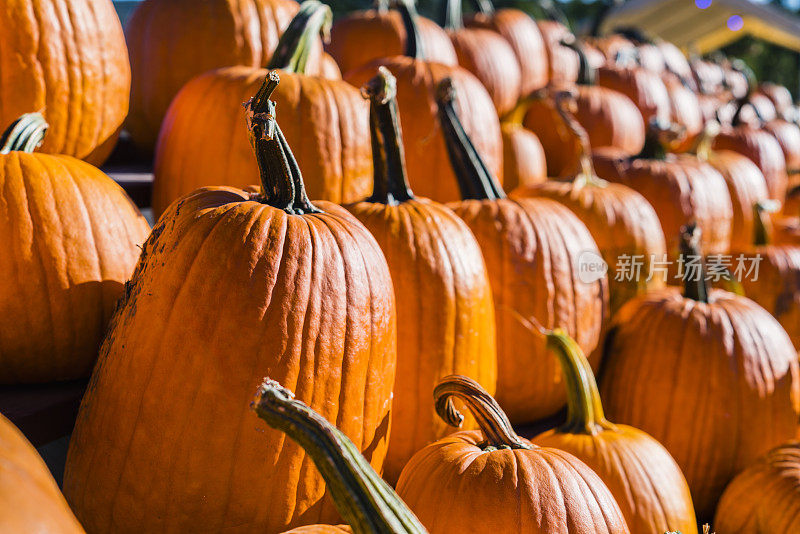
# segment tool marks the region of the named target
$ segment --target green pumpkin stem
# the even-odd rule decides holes
[[[759,122],[763,123],[764,121],[757,108],[752,103],[751,99],[757,90],[758,84],[755,74],[749,66],[743,61],[737,58],[731,61],[731,67],[745,76],[748,85],[748,89],[747,93],[736,101],[736,109],[731,121],[732,127],[741,126],[744,122],[742,119],[742,112],[746,106],[750,106]]]
[[[517,435],[506,415],[495,399],[487,392],[473,379],[459,375],[449,375],[441,380],[434,390],[435,407],[438,415],[446,424],[456,427],[460,427],[463,421],[463,416],[456,408],[453,402],[453,397],[460,399],[467,407],[477,422],[485,438],[484,448],[491,448],[530,449],[531,445]]]
[[[682,258],[686,261],[691,258],[699,258],[701,265],[699,273],[689,273],[684,272],[684,297],[698,302],[709,303],[709,290],[705,270],[703,266],[703,259],[702,252],[700,248],[700,241],[701,231],[694,222],[681,228],[680,245],[680,251]]]
[[[401,130],[396,98],[396,80],[386,68],[381,66],[378,74],[363,86],[362,91],[363,95],[370,100],[370,127],[373,153],[374,173],[374,191],[368,201],[390,205],[395,205],[413,199],[413,195],[408,184]]]
[[[557,356],[565,379],[567,391],[567,421],[558,429],[561,433],[594,435],[605,430],[616,430],[616,426],[606,420],[603,409],[595,378],[588,362],[582,350],[575,340],[562,330],[558,329],[546,334],[547,348]]]
[[[312,204],[307,197],[300,169],[284,136],[275,118],[275,103],[269,99],[281,80],[276,70],[269,72],[257,94],[245,104],[250,142],[254,149],[261,176],[262,192],[262,199],[264,203],[292,214],[317,213],[321,211]]]
[[[593,165],[591,158],[591,152],[589,136],[584,127],[578,122],[570,108],[575,102],[574,95],[568,91],[559,91],[555,97],[555,107],[568,131],[577,139],[579,148],[579,169],[573,181],[580,186],[589,185],[601,187],[605,186],[606,182],[597,177]]]
[[[505,194],[489,170],[464,129],[454,107],[455,88],[451,79],[446,77],[438,86],[436,92],[439,121],[442,128],[450,161],[457,179],[462,199],[493,200],[505,198]]]
[[[413,59],[422,60],[426,60],[426,53],[424,44],[419,27],[419,16],[413,0],[397,0],[396,7],[400,13],[406,33],[406,45],[404,55]]]
[[[259,389],[251,406],[260,418],[270,426],[285,433],[306,451],[320,472],[339,512],[356,534],[423,534],[427,532],[414,515],[386,482],[382,480],[348,438],[320,415],[303,403],[295,399],[293,393],[273,380],[266,380]]]
[[[271,70],[278,69],[288,72],[304,74],[308,65],[308,60],[317,38],[320,33],[327,37],[332,23],[332,12],[330,7],[316,0],[306,0],[300,6],[299,10],[281,37],[267,68]]]
[[[771,223],[769,215],[779,210],[780,204],[773,200],[763,200],[755,203],[753,208],[754,212],[754,245],[757,247],[766,246],[771,244]]]
[[[48,129],[48,125],[41,113],[36,112],[24,114],[10,125],[2,135],[0,139],[0,154],[7,154],[11,152],[20,152],[33,153],[35,149],[41,145]]]

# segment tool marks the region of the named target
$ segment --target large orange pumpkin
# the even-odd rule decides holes
[[[548,199],[510,199],[505,196],[466,135],[453,106],[453,86],[445,81],[439,88],[438,100],[441,125],[445,132],[452,163],[461,187],[464,200],[448,204],[470,227],[482,249],[493,290],[497,333],[498,379],[497,386],[498,400],[514,422],[529,422],[554,413],[564,405],[566,398],[557,364],[547,352],[544,341],[533,335],[527,327],[527,322],[537,322],[549,328],[565,327],[589,354],[598,344],[604,319],[608,312],[608,289],[605,275],[582,282],[577,266],[580,257],[585,254],[598,258],[600,253],[586,226],[564,206]],[[599,362],[595,356],[591,362],[596,366]],[[538,369],[535,373],[527,372],[532,368]]]
[[[397,302],[398,326],[397,370],[393,394],[392,432],[385,464],[385,478],[395,484],[403,467],[413,454],[427,444],[446,435],[448,429],[438,419],[428,400],[428,392],[445,376],[455,373],[473,377],[494,393],[497,370],[494,318],[491,288],[480,248],[468,227],[450,210],[441,204],[414,196],[407,183],[393,77],[384,69],[361,90],[370,96],[375,169],[374,192],[367,200],[347,207],[375,237],[386,257],[393,280]]]
[[[0,531],[10,533],[85,534],[83,529],[69,508],[56,483],[43,460],[21,432],[0,413]]]
[[[285,135],[295,149],[297,159],[308,176],[306,185],[311,197],[339,203],[361,200],[370,193],[371,157],[368,124],[368,108],[356,88],[342,81],[303,74],[308,66],[308,44],[330,16],[330,8],[316,1],[305,2],[283,37],[269,67],[283,71],[283,82],[274,94],[283,115]],[[266,73],[263,69],[239,66],[208,72],[190,81],[175,98],[165,119],[156,150],[153,193],[153,209],[157,217],[176,199],[200,187],[216,185],[247,186],[258,171],[240,116],[241,103],[257,90]]]
[[[596,172],[601,178],[626,185],[642,194],[654,208],[660,220],[667,244],[668,259],[671,263],[670,274],[674,274],[679,255],[680,227],[695,221],[702,230],[703,249],[709,254],[726,254],[730,247],[733,216],[731,201],[725,180],[714,167],[692,155],[677,155],[664,153],[666,131],[655,124],[650,129],[646,146],[641,154],[632,159],[617,156],[609,158],[594,158]]]
[[[478,384],[466,377],[452,376],[443,379],[434,392],[437,413],[450,425],[458,427],[463,417],[453,404],[453,397],[463,401],[479,423],[480,431],[462,431],[429,445],[417,453],[404,469],[397,487],[398,493],[432,534],[449,534],[457,532],[488,534],[519,532],[538,534],[561,532],[584,534],[629,533],[619,507],[608,489],[595,472],[569,453],[558,449],[539,447],[516,435],[508,419],[496,401]]]
[[[567,420],[562,426],[531,438],[535,444],[562,450],[574,455],[595,471],[608,487],[619,505],[632,534],[648,534],[678,531],[684,534],[697,534],[697,526],[690,492],[682,472],[665,448],[648,434],[631,426],[613,424],[605,418],[595,379],[587,360],[577,343],[561,331],[545,332],[548,346],[558,358],[564,374],[568,398]]]
[[[281,34],[298,11],[298,3],[291,0],[146,0],[137,5],[126,27],[126,37],[129,48],[133,81],[131,93],[131,112],[126,125],[133,139],[142,150],[149,151],[155,146],[161,124],[172,100],[189,80],[212,69],[237,65],[264,67],[274,52]]]
[[[346,210],[324,200],[313,204],[307,198],[299,168],[278,125],[274,122],[275,104],[267,99],[278,82],[275,70],[245,110],[261,174],[261,194],[225,187],[202,188],[173,204],[155,227],[110,328],[71,439],[64,480],[65,496],[90,532],[191,532],[240,528],[276,533],[303,523],[338,523],[338,515],[324,497],[325,485],[301,449],[279,434],[252,423],[246,403],[265,374],[280,380],[326,418],[335,422],[379,471],[386,451],[396,353],[395,305],[390,273],[379,247],[367,230]]]
[[[573,170],[573,174],[565,181],[550,181],[527,187],[518,188],[511,193],[513,197],[540,197],[551,198],[566,206],[584,222],[595,240],[605,262],[612,272],[621,260],[636,258],[642,262],[642,276],[637,278],[625,276],[609,276],[610,303],[612,314],[630,299],[648,290],[662,287],[666,281],[664,274],[650,276],[653,261],[662,261],[666,253],[665,239],[656,212],[643,196],[625,185],[605,181],[596,176],[591,162],[588,135],[568,108],[567,100],[572,100],[568,93],[560,93],[556,98],[556,104],[564,126],[574,136],[581,148],[581,168]]]
[[[583,44],[568,45],[577,52],[580,60],[580,69],[576,91],[577,105],[575,117],[588,134],[591,145],[596,148],[614,147],[630,155],[639,153],[644,146],[645,128],[641,114],[630,99],[621,93],[595,84],[597,69],[592,66],[586,53],[588,47]],[[575,137],[564,126],[555,104],[554,93],[540,93],[538,98],[528,98],[518,109],[516,113],[525,117],[520,119],[525,126],[539,136],[547,155],[548,175],[556,177],[570,175],[579,165],[581,148]]]
[[[671,114],[672,106],[669,93],[666,86],[659,76],[650,70],[639,66],[628,66],[620,64],[611,64],[598,69],[597,84],[617,91],[629,97],[639,109],[646,124],[653,120],[668,120]]]
[[[461,0],[445,0],[445,16],[444,26],[449,35],[457,55],[459,65],[475,75],[487,90],[493,101],[496,111],[501,116],[509,112],[516,106],[521,94],[521,68],[515,51],[502,35],[492,30],[479,27],[463,27]]]
[[[464,22],[467,27],[489,29],[498,33],[510,44],[519,65],[521,77],[520,91],[523,96],[527,96],[533,92],[546,86],[548,82],[548,57],[543,38],[535,21],[524,11],[512,8],[495,9],[491,0],[480,0],[477,4],[479,12],[466,17]]]
[[[437,119],[437,110],[435,97],[437,85],[445,78],[453,79],[458,88],[458,100],[456,106],[460,117],[479,152],[493,173],[502,177],[503,164],[502,160],[503,150],[499,120],[493,106],[491,97],[477,78],[465,69],[428,61],[420,54],[419,35],[414,16],[403,18],[409,24],[408,33],[417,37],[410,41],[405,56],[394,56],[377,60],[346,75],[347,81],[359,87],[374,76],[380,66],[385,66],[397,80],[397,94],[400,117],[403,127],[403,142],[405,149],[405,159],[410,185],[417,194],[439,202],[448,202],[460,198],[457,180],[449,163],[445,141]]]
[[[347,436],[306,404],[295,399],[293,393],[273,380],[267,379],[259,388],[252,406],[257,415],[271,427],[285,433],[307,453],[326,482],[338,510],[350,526],[315,525],[298,528],[289,532],[323,534],[340,533],[371,534],[380,532],[396,534],[427,534],[425,528],[386,482],[376,473]]]
[[[765,177],[771,198],[781,201],[785,198],[788,185],[788,179],[786,169],[786,161],[779,143],[770,133],[742,118],[742,113],[750,104],[750,96],[740,99],[730,126],[725,126],[715,139],[713,145],[714,149],[725,149],[737,152],[750,158],[759,168]]]
[[[402,9],[390,9],[389,0],[379,0],[373,9],[352,12],[338,19],[331,28],[330,42],[326,47],[345,74],[376,59],[404,54],[409,44],[409,35],[404,22]],[[417,23],[420,36],[420,43],[424,49],[424,53],[429,60],[448,65],[456,65],[458,62],[455,51],[446,32],[434,22],[417,14]],[[406,10],[414,10],[413,0],[399,0],[404,4]]]
[[[142,245],[151,229],[131,200],[115,182],[93,166],[68,156],[32,153],[43,137],[47,126],[40,114],[29,114],[16,121],[0,138],[0,233],[3,251],[0,255],[0,313],[4,318],[0,323],[0,383],[39,382],[75,379],[88,376],[96,359],[98,349],[117,301],[124,293],[124,285],[133,271]]]
[[[650,293],[628,303],[617,314],[607,341],[601,391],[607,411],[614,420],[642,429],[664,445],[680,466],[688,482],[698,517],[709,518],[723,489],[733,476],[769,449],[794,435],[798,416],[797,397],[800,392],[797,352],[780,324],[762,308],[750,300],[722,290],[707,290],[696,230],[687,228],[682,235],[683,258],[702,268],[686,270],[684,294],[674,287]]]
[[[42,152],[74,156],[96,165],[102,164],[111,152],[128,111],[131,76],[125,41],[119,19],[110,0],[14,0],[0,2],[0,77],[0,124],[9,124],[24,113],[41,110],[50,126],[50,132],[42,147]]]
[[[714,521],[715,530],[719,534],[792,534],[800,531],[800,442],[793,441],[781,445],[771,450],[733,479],[721,497]]]

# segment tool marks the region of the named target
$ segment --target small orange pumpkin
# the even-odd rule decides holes
[[[429,445],[417,453],[404,469],[397,487],[398,493],[432,534],[450,534],[456,532],[483,534],[518,532],[536,534],[567,532],[578,534],[629,533],[619,507],[608,489],[595,472],[569,453],[558,449],[539,447],[518,436],[500,406],[480,385],[467,377],[451,376],[441,381],[434,393],[437,414],[450,425],[458,427],[463,417],[453,404],[452,396],[463,402],[478,422],[480,430],[459,432]]]
[[[398,362],[393,394],[392,432],[384,465],[384,477],[395,484],[402,468],[415,452],[427,444],[446,435],[447,429],[436,416],[426,394],[445,376],[456,373],[473,377],[494,392],[497,372],[494,317],[491,288],[480,248],[467,225],[445,206],[427,199],[415,197],[407,183],[399,118],[397,112],[395,79],[384,68],[361,91],[370,97],[375,175],[373,195],[365,201],[346,206],[376,238],[388,262],[397,301],[398,325]]]
[[[0,257],[0,312],[4,318],[0,323],[0,384],[40,382],[77,379],[88,376],[96,359],[98,349],[118,300],[125,292],[125,283],[130,277],[150,229],[149,225],[123,189],[95,167],[69,156],[32,153],[42,140],[47,126],[41,114],[28,114],[13,123],[0,139],[0,240],[4,247]]]
[[[533,132],[514,122],[502,122],[501,129],[503,144],[503,184],[505,189],[510,191],[519,187],[530,186],[547,181],[547,168],[545,152],[541,142]]]
[[[556,429],[548,431],[530,439],[537,445],[563,450],[574,455],[595,471],[608,487],[619,505],[632,534],[647,534],[679,531],[683,534],[697,534],[697,525],[689,488],[679,467],[666,449],[648,434],[634,427],[614,424],[606,420],[594,376],[586,358],[575,341],[561,331],[545,332],[548,346],[560,361],[568,394],[568,409],[566,422]]]
[[[717,534],[792,534],[800,531],[800,442],[792,441],[771,450],[734,478],[721,497],[714,520],[714,524]]]
[[[564,405],[566,399],[557,363],[548,354],[543,340],[533,335],[527,327],[527,321],[535,321],[549,328],[566,327],[588,353],[597,346],[608,310],[608,287],[605,275],[583,282],[576,267],[579,258],[583,253],[599,257],[600,253],[586,226],[563,205],[548,199],[508,199],[481,159],[464,130],[454,109],[454,86],[446,80],[440,86],[437,96],[441,125],[444,131],[451,160],[462,191],[463,201],[448,204],[470,227],[483,251],[494,295],[497,338],[498,373],[497,391],[499,401],[514,422],[524,423],[551,415]],[[538,369],[536,373],[525,372],[532,366]],[[593,356],[593,366],[600,362]]]
[[[561,88],[573,84],[578,80],[580,72],[580,59],[574,50],[566,44],[575,40],[574,34],[562,23],[556,20],[537,20],[536,23],[542,36],[547,54],[548,74],[549,84],[557,88]]]
[[[686,270],[684,293],[674,287],[649,293],[626,304],[616,315],[605,345],[605,365],[601,379],[601,391],[607,412],[614,420],[643,430],[663,444],[681,468],[689,485],[699,518],[710,518],[724,487],[736,474],[769,449],[794,436],[797,424],[800,381],[797,353],[781,325],[761,307],[749,299],[721,290],[708,290],[696,227],[684,228],[681,239],[683,258],[699,267]]]

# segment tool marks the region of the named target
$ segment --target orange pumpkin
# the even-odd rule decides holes
[[[743,110],[750,106],[750,96],[740,99],[730,126],[725,126],[715,139],[713,145],[713,149],[725,149],[734,151],[746,156],[756,164],[764,175],[771,198],[781,200],[785,197],[788,185],[786,162],[780,145],[776,139],[769,133],[742,118]]]
[[[569,29],[561,22],[554,20],[538,20],[536,23],[543,38],[547,55],[549,85],[559,88],[573,84],[578,80],[580,72],[580,59],[578,55],[567,43],[574,41],[575,37]]]
[[[666,238],[668,258],[670,262],[670,276],[674,275],[679,255],[680,227],[695,221],[702,230],[703,249],[710,254],[726,254],[730,248],[733,217],[731,200],[725,180],[715,168],[694,156],[667,154],[663,148],[669,135],[669,131],[655,124],[650,128],[645,148],[641,154],[632,159],[616,156],[594,159],[596,172],[600,178],[626,185],[643,195],[656,211]]]
[[[112,2],[108,0],[17,0],[0,2],[0,70],[2,77],[0,92],[0,124],[9,124],[26,112],[41,110],[50,126],[50,131],[41,148],[42,152],[73,156],[96,165],[103,163],[112,151],[127,113],[131,84],[131,74],[123,32]]]
[[[0,414],[0,531],[12,533],[85,534],[83,529],[69,508],[48,468],[35,449],[13,424]]]
[[[487,90],[499,115],[504,115],[513,109],[521,95],[521,69],[516,53],[507,40],[498,33],[491,30],[478,27],[463,27],[461,0],[445,0],[445,19],[444,26],[450,37],[458,58],[458,64],[474,75]]]
[[[494,296],[497,337],[498,379],[497,386],[498,400],[514,422],[529,422],[554,413],[564,405],[566,399],[558,367],[547,351],[543,340],[533,335],[527,327],[527,321],[535,321],[549,328],[565,326],[589,354],[597,346],[608,308],[608,289],[605,274],[593,280],[582,281],[576,267],[579,258],[583,253],[599,257],[600,253],[586,226],[564,206],[547,199],[508,199],[484,164],[461,125],[453,105],[453,85],[444,81],[437,95],[441,125],[446,137],[452,163],[460,184],[464,201],[448,204],[470,227],[483,251]],[[537,368],[537,373],[525,372],[532,367]],[[592,358],[593,365],[599,365],[598,358]]]
[[[408,33],[418,37],[410,42],[405,56],[394,56],[377,60],[346,75],[347,81],[359,87],[374,76],[380,66],[385,66],[397,80],[397,94],[400,117],[403,127],[403,144],[405,148],[405,162],[411,187],[417,194],[439,202],[448,202],[460,198],[456,177],[449,163],[445,141],[437,119],[435,95],[437,84],[446,78],[451,78],[458,87],[458,113],[479,152],[495,175],[502,176],[503,164],[502,158],[503,150],[499,120],[493,106],[491,97],[477,78],[465,69],[427,61],[422,54],[414,16],[403,17],[409,25]]]
[[[732,255],[737,259],[740,255],[748,261],[758,262],[758,271],[748,276],[741,276],[739,281],[745,294],[772,314],[781,324],[789,335],[798,351],[800,351],[800,244],[790,245],[778,245],[772,243],[772,225],[768,211],[774,211],[775,206],[769,206],[765,200],[754,204],[755,230],[749,243],[745,247],[732,249]]]
[[[561,331],[545,332],[549,349],[554,352],[561,365],[568,394],[568,410],[566,422],[561,426],[530,439],[537,445],[562,450],[574,455],[595,471],[608,487],[620,507],[630,531],[634,534],[647,534],[679,531],[684,534],[697,534],[697,525],[689,488],[679,467],[664,447],[648,434],[634,427],[614,424],[605,419],[599,393],[588,361],[575,341]]]
[[[544,149],[536,134],[525,128],[520,124],[513,122],[502,122],[501,129],[503,144],[503,184],[505,189],[509,191],[521,186],[531,186],[547,180],[547,167]]]
[[[131,93],[131,109],[126,126],[137,146],[144,151],[152,151],[157,141],[160,128],[171,102],[185,84],[194,77],[213,69],[237,65],[260,67],[266,65],[276,48],[281,34],[298,11],[298,3],[292,0],[145,0],[138,4],[126,26],[126,38],[129,48],[133,81]]]
[[[117,301],[124,293],[124,285],[133,271],[142,244],[151,229],[131,200],[115,182],[93,166],[68,156],[32,153],[44,136],[47,125],[40,114],[27,114],[14,123],[0,138],[0,238],[5,247],[0,258],[0,272],[5,273],[0,285],[0,311],[5,319],[0,322],[0,384],[69,380],[88,376],[96,359],[98,349]]]
[[[678,76],[668,73],[661,77],[668,91],[670,102],[670,120],[682,129],[681,139],[670,147],[673,152],[685,152],[690,150],[704,130],[705,123],[700,102],[695,94]]]
[[[283,82],[277,90],[275,98],[281,106],[287,139],[296,148],[296,157],[308,175],[307,186],[311,197],[339,203],[361,200],[370,193],[371,154],[368,126],[368,108],[356,88],[341,80],[331,80],[304,74],[309,64],[306,60],[311,51],[306,46],[329,20],[330,8],[316,1],[306,2],[284,35],[270,66],[283,72]],[[208,72],[190,81],[174,100],[164,122],[156,150],[153,192],[153,210],[157,217],[175,200],[199,187],[216,185],[247,186],[258,171],[246,133],[241,126],[240,105],[257,90],[266,74],[266,70],[239,66]],[[225,157],[220,156],[219,147],[224,147]]]
[[[666,280],[665,274],[649,276],[653,260],[662,261],[666,254],[665,240],[656,212],[643,196],[625,185],[607,182],[596,176],[590,158],[590,147],[588,135],[568,108],[567,99],[574,103],[569,93],[560,93],[556,98],[556,104],[564,126],[574,136],[581,148],[581,166],[565,181],[550,181],[527,187],[518,188],[512,192],[512,197],[543,197],[553,199],[566,206],[585,223],[596,243],[605,262],[612,271],[623,258],[641,258],[644,277],[637,279],[609,275],[610,304],[612,314],[630,299],[648,290],[662,287]]]
[[[769,82],[761,82],[758,87],[758,92],[768,98],[772,103],[779,115],[786,120],[795,113],[794,108],[794,100],[790,91],[784,86]]]
[[[709,163],[724,177],[732,203],[733,214],[731,238],[731,249],[743,249],[748,247],[752,244],[755,233],[756,218],[754,216],[753,206],[757,203],[766,201],[769,197],[765,178],[757,166],[747,157],[729,150],[712,150],[711,145],[719,130],[717,123],[710,123],[699,139],[695,147],[695,153],[700,159]]]
[[[379,471],[386,451],[396,353],[395,305],[390,273],[379,247],[367,230],[345,209],[328,202],[309,202],[298,166],[275,118],[275,103],[268,100],[279,79],[274,70],[247,107],[246,118],[261,173],[261,195],[226,186],[200,189],[173,204],[155,227],[110,328],[71,438],[64,480],[65,496],[90,531],[167,532],[223,531],[244,526],[257,531],[279,532],[306,522],[338,523],[338,515],[325,497],[325,484],[299,447],[286,441],[281,433],[251,424],[246,404],[265,373],[292,387],[310,406],[337,424]]]
[[[539,447],[516,435],[499,404],[479,385],[467,377],[451,376],[444,379],[434,391],[437,412],[450,426],[459,426],[463,416],[454,407],[452,396],[462,401],[472,413],[480,427],[480,431],[462,431],[429,445],[417,453],[404,469],[397,487],[398,493],[432,534],[447,534],[458,532],[481,534],[520,532],[535,534],[566,532],[578,534],[625,533],[629,532],[619,507],[608,489],[595,472],[569,453],[557,449]]]
[[[697,514],[701,518],[710,517],[725,486],[737,473],[769,449],[794,435],[798,416],[797,397],[800,393],[797,352],[780,324],[762,308],[749,299],[721,290],[707,290],[696,228],[684,228],[681,245],[684,260],[700,267],[686,270],[684,294],[674,287],[650,293],[628,303],[616,316],[605,347],[605,365],[601,381],[601,391],[607,412],[616,421],[642,429],[663,444],[681,467],[689,485]]]
[[[641,114],[630,99],[621,93],[595,84],[596,69],[590,64],[585,45],[573,45],[574,50],[578,53],[581,66],[576,93],[577,105],[575,117],[588,134],[591,145],[596,148],[615,147],[630,155],[639,153],[644,146],[645,128]],[[553,98],[545,94],[543,98],[531,98],[526,101],[527,110],[522,105],[517,113],[524,114],[523,124],[539,136],[547,155],[548,175],[558,177],[568,175],[574,171],[579,164],[581,148],[573,135],[564,127]]]
[[[441,204],[414,196],[407,183],[395,92],[395,80],[384,68],[361,90],[370,97],[375,175],[373,195],[365,201],[347,207],[376,238],[387,259],[395,288],[398,318],[398,347],[397,370],[393,394],[392,434],[389,442],[384,477],[395,484],[402,468],[414,453],[427,444],[446,435],[448,429],[437,418],[426,393],[443,377],[455,373],[471,376],[485,384],[490,391],[495,391],[497,368],[492,292],[480,248],[468,227],[450,210]]]
[[[520,91],[523,96],[527,96],[533,92],[546,86],[548,82],[548,59],[544,41],[536,23],[527,13],[519,9],[509,8],[495,9],[490,0],[482,0],[476,3],[480,11],[465,18],[464,22],[467,27],[488,29],[498,33],[509,43],[516,57],[521,76]]]
[[[259,389],[252,406],[257,415],[271,427],[284,433],[304,449],[314,463],[327,485],[338,510],[349,526],[314,525],[292,530],[293,533],[337,534],[343,532],[361,534],[383,532],[397,534],[427,534],[426,530],[387,483],[383,481],[359,452],[350,439],[318,413],[302,402],[295,399],[293,393],[276,382],[267,378]]]
[[[787,172],[790,176],[790,181],[795,182],[800,171],[800,128],[797,124],[781,119],[775,119],[763,124],[764,129],[773,135],[778,142],[783,153],[786,165]]]
[[[733,479],[721,497],[714,522],[717,534],[790,534],[800,531],[800,442],[793,441],[781,445],[771,450]]]
[[[646,124],[653,120],[666,120],[670,118],[672,107],[670,96],[666,86],[659,76],[653,72],[640,66],[625,66],[621,64],[611,64],[599,69],[597,75],[597,84],[619,92],[629,97],[640,111]]]
[[[336,21],[331,28],[330,41],[326,48],[345,73],[379,58],[402,55],[408,47],[409,38],[403,18],[402,10],[390,8],[388,0],[379,0],[373,9],[349,13]],[[431,61],[454,66],[458,63],[455,51],[446,32],[434,22],[417,14],[417,22],[421,45],[427,58]],[[406,5],[406,10],[415,10],[413,0],[399,0]]]

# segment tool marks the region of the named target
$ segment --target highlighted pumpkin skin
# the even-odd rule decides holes
[[[69,501],[91,531],[148,532],[219,530],[245,524],[256,530],[279,532],[306,522],[338,523],[338,515],[325,496],[325,484],[300,448],[252,421],[247,408],[252,392],[266,373],[297,391],[297,396],[339,426],[380,471],[386,450],[396,353],[395,307],[390,273],[378,245],[364,227],[343,208],[327,202],[309,202],[296,163],[274,118],[275,106],[268,99],[278,81],[274,70],[246,112],[262,176],[262,195],[227,187],[203,188],[173,204],[156,225],[105,342],[92,382],[83,402],[70,445],[64,487]],[[188,417],[199,411],[203,418]]]

